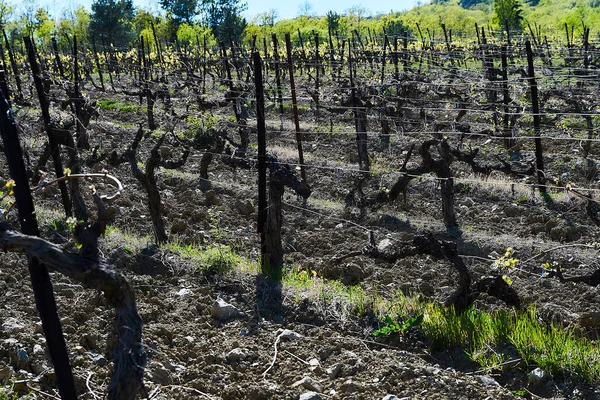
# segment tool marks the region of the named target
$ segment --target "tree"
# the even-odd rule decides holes
[[[191,24],[193,20],[198,14],[198,0],[160,0],[160,4],[162,8],[166,11],[171,13],[173,19],[177,25],[184,22],[190,24]]]
[[[304,2],[299,5],[299,15],[302,16],[308,16],[306,17],[314,16],[314,11],[312,3],[308,0],[305,0]]]
[[[131,28],[131,24],[135,15],[135,11],[133,5],[132,0],[95,0],[92,4],[92,11],[90,19],[90,28],[91,34],[97,37],[103,36],[108,39],[108,42],[117,45],[126,45],[133,37]]]
[[[503,27],[507,24],[510,30],[521,31],[523,19],[522,10],[519,0],[494,0],[495,21],[502,27]]]
[[[492,1],[488,0],[459,0],[459,5],[464,8],[467,9],[475,6],[479,4],[488,4],[488,5],[492,3]]]
[[[332,11],[328,11],[326,15],[328,28],[329,29],[333,32],[334,31],[338,30],[340,22],[341,15],[336,12]]]
[[[8,20],[9,20],[12,15],[14,10],[12,6],[5,1],[4,0],[0,0],[0,26],[4,26]]]
[[[240,0],[204,0],[203,9],[204,7],[207,17],[207,21],[210,28],[217,41],[227,42],[231,38],[239,43],[247,26],[247,20],[241,16],[242,12],[246,10],[247,6],[245,3],[240,3]]]

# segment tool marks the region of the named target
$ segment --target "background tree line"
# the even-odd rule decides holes
[[[177,41],[181,45],[206,41],[212,46],[220,42],[249,43],[255,34],[260,44],[264,38],[269,41],[273,32],[281,37],[289,31],[298,42],[298,31],[306,42],[312,42],[315,33],[319,33],[323,44],[329,32],[343,36],[350,36],[354,30],[363,34],[381,35],[384,31],[391,35],[400,35],[405,31],[414,37],[422,35],[424,39],[443,39],[441,24],[452,31],[453,40],[472,39],[475,35],[474,24],[502,31],[507,23],[516,34],[529,24],[541,27],[544,35],[563,37],[565,24],[575,29],[575,35],[583,33],[583,26],[590,27],[593,34],[600,31],[600,0],[435,0],[407,11],[373,15],[364,7],[354,6],[341,13],[331,11],[322,17],[314,15],[310,2],[305,2],[294,19],[279,20],[277,10],[272,9],[256,15],[249,22],[243,15],[247,5],[241,0],[158,0],[164,12],[154,13],[134,7],[132,0],[94,0],[90,10],[80,7],[70,11],[64,11],[58,16],[49,14],[48,10],[37,5],[36,0],[25,0],[18,8],[8,0],[0,0],[0,24],[13,42],[18,43],[24,35],[33,36],[41,45],[55,35],[63,46],[68,46],[69,38],[76,34],[80,42],[94,41],[121,47],[131,46],[142,34],[150,43],[156,38],[164,43]]]

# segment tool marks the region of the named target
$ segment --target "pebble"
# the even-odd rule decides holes
[[[225,354],[225,357],[228,362],[237,362],[245,360],[249,355],[248,349],[236,348],[232,350]]]
[[[279,336],[283,339],[290,340],[294,340],[299,339],[303,337],[303,335],[288,329],[284,329],[280,334]]]
[[[238,317],[244,314],[236,307],[219,298],[213,303],[211,310],[211,316],[214,318],[222,320],[222,319],[226,319]]]
[[[329,368],[328,368],[326,372],[330,380],[331,379],[336,379],[339,374],[341,370],[341,364],[336,364]]]
[[[299,400],[322,400],[322,398],[318,393],[311,391],[303,393],[299,396]]]
[[[542,384],[550,378],[550,373],[549,373],[538,367],[533,370],[528,374],[529,382],[532,384],[536,385],[538,384]]]
[[[491,387],[500,387],[500,385],[497,381],[490,377],[482,375],[477,375],[475,378],[486,386]]]
[[[302,386],[302,387],[313,392],[322,392],[324,386],[317,381],[309,377],[305,377],[300,380],[292,384],[291,387],[294,388]]]

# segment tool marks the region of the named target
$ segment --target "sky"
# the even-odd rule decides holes
[[[368,10],[368,14],[373,15],[380,13],[388,13],[391,11],[401,11],[409,9],[415,6],[418,0],[380,0],[376,1],[358,0],[289,0],[285,1],[279,0],[247,0],[248,9],[243,14],[250,21],[258,14],[269,11],[273,9],[277,11],[279,18],[277,20],[295,18],[301,14],[301,9],[305,9],[305,2],[309,4],[312,11],[313,15],[324,15],[331,10],[339,13],[343,13],[348,9],[354,6],[359,6]],[[85,6],[90,11],[92,0],[29,0],[36,2],[39,6],[46,7],[50,12],[51,16],[58,18],[64,9],[74,9],[81,5]],[[160,10],[159,4],[158,0],[133,0],[135,6],[146,10],[155,12]],[[8,0],[8,4],[24,4],[15,0]]]

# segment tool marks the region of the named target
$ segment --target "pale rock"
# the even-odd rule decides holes
[[[548,372],[538,367],[533,370],[528,374],[529,382],[534,385],[538,385],[544,383],[551,378],[551,374]]]
[[[222,320],[242,316],[243,314],[238,308],[233,305],[228,303],[219,297],[213,304],[211,310],[211,317]]]
[[[177,292],[177,295],[180,297],[187,297],[191,295],[192,295],[192,291],[186,288],[183,288]]]
[[[475,378],[486,386],[491,387],[500,387],[500,385],[497,381],[490,377],[483,375],[477,375]]]
[[[279,335],[281,338],[282,339],[290,340],[294,340],[298,339],[303,338],[303,335],[288,329],[284,329]]]
[[[310,391],[317,392],[322,392],[323,389],[323,385],[317,381],[309,377],[305,377],[300,380],[296,382],[291,385],[292,388],[300,387],[304,387],[306,389]]]
[[[384,238],[377,246],[378,251],[385,253],[390,252],[393,250],[394,245],[394,241],[388,238]]]
[[[333,379],[337,378],[341,370],[342,365],[340,364],[336,364],[329,368],[328,368],[326,372],[329,378],[329,379]]]
[[[21,332],[25,327],[25,325],[16,318],[10,317],[5,320],[2,324],[2,330],[6,331],[8,333],[14,333]]]
[[[383,400],[400,400],[397,396],[390,394],[388,394],[381,399]]]
[[[170,385],[172,382],[172,378],[170,373],[161,363],[157,362],[153,362],[147,369],[150,373],[152,377],[151,380],[156,383],[163,385]]]
[[[299,400],[322,400],[322,398],[318,393],[311,391],[303,393],[299,396]]]
[[[225,357],[228,362],[239,362],[245,360],[249,355],[249,351],[246,349],[241,348],[237,348],[230,351],[225,354]]]

